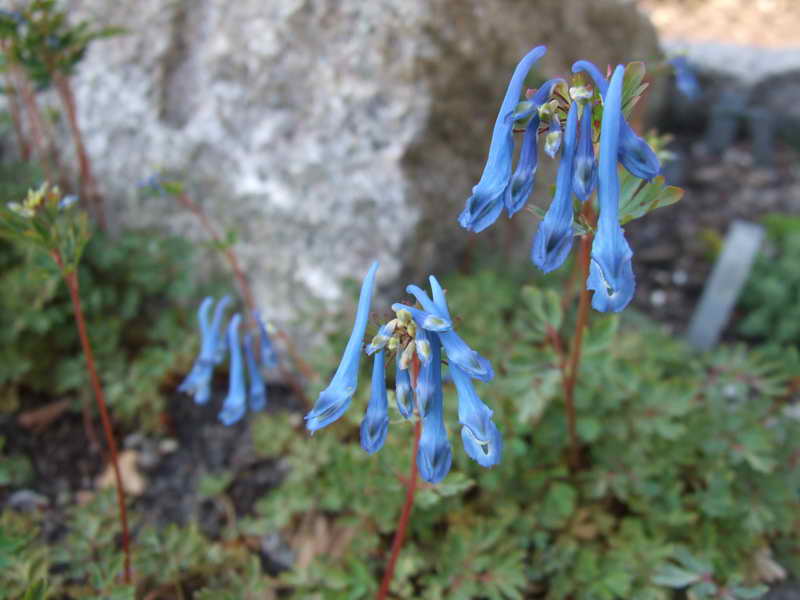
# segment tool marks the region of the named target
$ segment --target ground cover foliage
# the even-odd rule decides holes
[[[728,346],[700,356],[647,320],[629,311],[624,317],[592,314],[576,395],[582,468],[570,474],[565,457],[568,439],[561,397],[559,354],[551,342],[552,330],[568,333],[575,315],[562,309],[564,279],[540,278],[527,286],[491,267],[466,276],[454,276],[445,281],[451,306],[457,306],[463,335],[481,339],[481,350],[495,358],[496,381],[478,391],[491,400],[506,446],[502,464],[491,470],[480,469],[460,453],[454,453],[454,471],[440,484],[421,488],[392,588],[397,597],[456,598],[672,598],[673,589],[688,588],[694,598],[756,598],[765,591],[759,585],[786,570],[797,572],[798,460],[796,442],[800,423],[792,402],[792,377],[800,368],[797,351]],[[0,586],[8,597],[73,597],[175,597],[176,591],[193,598],[245,597],[272,591],[286,597],[365,598],[374,594],[404,494],[413,428],[394,410],[387,450],[371,457],[357,446],[359,414],[311,438],[299,429],[300,415],[282,411],[254,417],[249,428],[257,455],[281,462],[286,474],[281,484],[258,499],[252,512],[229,522],[219,536],[209,539],[194,525],[138,528],[133,514],[135,587],[118,584],[121,553],[113,551],[117,527],[112,496],[105,493],[71,509],[62,531],[45,535],[38,529],[41,515],[5,509],[2,519]],[[257,539],[279,531],[295,551],[293,567],[271,576],[263,573],[257,554]],[[230,480],[223,472],[205,483],[204,495],[223,496]],[[342,341],[335,336],[317,358],[326,365]],[[455,391],[448,383],[444,406],[455,412]]]

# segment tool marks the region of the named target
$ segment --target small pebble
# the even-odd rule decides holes
[[[681,286],[685,285],[688,281],[688,275],[686,271],[682,270],[675,270],[672,275],[672,280],[675,285]]]
[[[9,498],[6,503],[8,507],[25,512],[29,512],[39,508],[44,508],[49,504],[49,500],[44,496],[32,490],[25,489],[14,492]]]
[[[667,293],[663,290],[657,289],[659,290],[655,290],[651,293],[650,300],[653,305],[658,307],[662,306],[666,303],[667,299]]]

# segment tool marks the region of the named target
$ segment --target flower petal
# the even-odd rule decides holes
[[[371,396],[360,429],[361,446],[369,454],[379,451],[384,444],[388,430],[389,421],[388,412],[387,393],[385,379],[385,351],[381,350],[375,354],[373,361]]]
[[[458,220],[462,227],[478,233],[495,222],[503,208],[505,192],[510,180],[514,146],[513,137],[514,111],[520,99],[526,75],[537,61],[545,54],[546,49],[543,45],[533,49],[523,57],[516,67],[508,86],[495,123],[487,161],[478,184],[474,187]]]
[[[475,390],[470,377],[457,366],[451,364],[450,371],[458,393],[458,409],[459,421],[462,425],[462,439],[466,453],[483,467],[490,467],[500,463],[503,445],[501,434],[491,418],[493,413],[480,399]]]
[[[313,432],[326,426],[338,419],[348,408],[358,383],[358,372],[364,335],[365,335],[375,276],[379,264],[374,261],[362,284],[353,329],[337,370],[328,387],[322,391],[314,407],[305,417],[307,430]]]
[[[444,424],[443,413],[443,396],[441,382],[441,352],[440,345],[437,339],[432,339],[431,344],[432,348],[431,373],[431,379],[430,383],[434,391],[430,403],[429,409],[422,419],[422,432],[417,457],[418,470],[422,478],[430,483],[437,483],[445,477],[451,468],[452,458],[452,452]]]
[[[237,314],[230,320],[227,331],[228,343],[231,353],[228,396],[224,400],[222,409],[218,416],[219,420],[226,425],[230,425],[240,420],[245,413],[247,396],[245,382],[244,369],[238,331],[241,319],[241,315]]]

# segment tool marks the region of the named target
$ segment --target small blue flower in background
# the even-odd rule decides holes
[[[274,368],[278,367],[279,362],[277,353],[268,332],[268,328],[261,316],[259,311],[255,311],[254,316],[256,322],[259,330],[260,346],[260,356],[261,364],[267,368]]]
[[[701,95],[701,88],[695,74],[686,57],[682,55],[674,57],[668,61],[674,68],[675,80],[677,89],[689,100],[694,100]]]
[[[198,404],[206,404],[211,396],[211,384],[214,368],[224,360],[226,354],[230,354],[229,378],[229,390],[218,417],[223,424],[230,425],[240,420],[245,414],[248,405],[253,412],[263,410],[267,403],[267,387],[261,372],[262,367],[271,368],[277,365],[277,356],[266,333],[266,328],[258,312],[253,313],[254,333],[246,332],[241,344],[239,332],[242,322],[242,315],[236,314],[229,320],[225,335],[221,329],[225,311],[232,300],[226,296],[216,303],[213,318],[209,320],[209,314],[215,302],[212,297],[205,298],[198,309],[201,338],[201,350],[190,372],[180,385],[178,391],[190,394]],[[262,360],[257,360],[257,348]],[[247,372],[247,384],[245,378],[245,363]],[[255,341],[257,332],[259,341]]]
[[[244,344],[249,382],[249,403],[251,411],[260,411],[265,408],[267,400],[267,390],[257,362],[255,356],[253,340],[253,336],[249,333],[244,336]]]
[[[242,351],[239,341],[239,328],[242,317],[237,313],[229,322],[227,333],[228,343],[231,353],[229,376],[229,390],[218,418],[224,425],[230,425],[240,420],[244,414],[246,409],[247,394],[245,382],[244,368],[242,358]]]
[[[65,210],[71,207],[77,203],[79,199],[78,195],[72,194],[64,196],[59,202],[57,207],[61,210]]]
[[[575,159],[578,103],[573,103],[569,110],[563,151],[557,175],[555,194],[543,220],[539,224],[532,246],[531,257],[533,263],[546,273],[558,268],[565,262],[573,243],[573,171]]]
[[[329,386],[321,392],[315,407],[305,417],[307,428],[311,433],[328,425],[338,419],[346,410],[349,406],[358,383],[358,376],[363,340],[366,331],[368,316],[373,290],[375,275],[378,268],[378,263],[374,262],[362,284],[355,320],[352,332],[337,370]]]
[[[622,133],[620,126],[622,120],[621,106],[624,66],[616,66],[606,97],[601,127],[598,184],[598,194],[600,211],[597,231],[593,243],[587,287],[594,291],[592,306],[597,310],[603,312],[609,311],[618,312],[625,308],[633,297],[635,285],[631,262],[632,252],[626,241],[618,219],[619,201],[619,183],[617,169],[618,147]]]
[[[479,232],[493,224],[503,209],[505,192],[511,180],[514,148],[513,131],[515,119],[515,110],[519,102],[526,76],[535,63],[545,54],[546,49],[543,45],[531,50],[518,64],[511,78],[494,126],[487,162],[479,182],[473,189],[459,218],[460,225],[470,231]]]
[[[398,410],[406,420],[415,412],[421,420],[422,429],[417,459],[419,474],[430,483],[439,482],[449,471],[452,461],[451,448],[444,422],[442,378],[442,347],[445,351],[457,388],[462,437],[466,453],[484,467],[490,467],[499,463],[502,452],[502,441],[499,431],[491,419],[493,413],[479,398],[470,379],[490,380],[494,374],[490,362],[470,348],[454,330],[444,290],[434,276],[429,278],[433,299],[421,288],[410,284],[405,290],[416,298],[419,307],[401,303],[392,304],[396,317],[380,327],[370,344],[364,345],[364,337],[377,264],[375,262],[363,282],[354,327],[339,366],[329,386],[322,392],[315,406],[306,416],[307,428],[313,432],[330,424],[344,414],[350,403],[357,385],[361,350],[368,354],[374,354],[370,399],[360,427],[361,446],[371,455],[384,445],[389,425],[388,405],[385,368],[393,352],[396,366],[395,391]],[[419,369],[412,390],[411,369]]]
[[[219,352],[221,333],[220,329],[223,314],[231,299],[225,295],[217,304],[214,314],[213,320],[209,323],[209,313],[214,302],[214,298],[208,297],[204,299],[198,311],[198,317],[201,335],[201,347],[200,352],[189,374],[180,385],[178,390],[192,395],[196,403],[205,404],[210,398],[210,385],[214,367],[221,361],[222,357]]]

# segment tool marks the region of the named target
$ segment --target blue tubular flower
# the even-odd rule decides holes
[[[452,461],[452,453],[443,418],[443,396],[441,382],[441,347],[436,335],[432,335],[431,344],[432,359],[430,363],[433,367],[430,371],[430,383],[433,389],[433,393],[428,411],[422,419],[422,432],[417,456],[418,470],[423,479],[431,483],[437,483],[445,477],[450,469]]]
[[[391,306],[393,311],[405,310],[409,311],[418,325],[424,329],[434,332],[439,332],[446,331],[452,328],[452,324],[450,320],[433,311],[423,310],[400,303],[396,303]]]
[[[694,100],[700,95],[701,91],[700,85],[694,73],[685,56],[680,55],[670,59],[669,63],[673,66],[676,80],[676,85],[679,91],[689,100]]]
[[[555,194],[545,216],[539,225],[533,242],[531,257],[534,264],[546,273],[559,268],[567,258],[573,242],[573,172],[576,148],[577,104],[573,102],[568,114],[565,141],[557,176]]]
[[[617,152],[621,130],[619,124],[622,120],[621,101],[624,67],[618,66],[615,70],[607,93],[601,126],[598,193],[600,211],[597,232],[593,242],[589,276],[586,288],[594,290],[592,305],[596,310],[603,312],[611,311],[618,312],[625,308],[633,296],[635,285],[631,262],[632,252],[626,241],[618,220],[619,186],[617,167]]]
[[[618,150],[619,160],[631,174],[642,179],[650,180],[657,176],[661,169],[658,157],[646,141],[636,134],[625,120],[621,118],[620,123]],[[573,64],[572,71],[575,73],[583,71],[588,73],[598,87],[605,103],[609,84],[596,66],[589,61],[581,60]]]
[[[418,410],[421,417],[427,416],[434,397],[436,393],[436,381],[437,373],[440,373],[441,366],[438,362],[434,361],[433,350],[434,345],[439,346],[440,342],[438,334],[431,334],[424,337],[429,349],[429,359],[427,362],[421,361],[415,389],[415,396]],[[417,329],[417,342],[419,342],[419,335],[423,330]]]
[[[592,140],[592,103],[586,103],[583,107],[583,112],[579,124],[577,148],[573,173],[573,191],[583,203],[589,198],[596,185],[597,175],[597,168]]]
[[[563,135],[559,118],[556,114],[553,113],[545,139],[544,152],[554,159],[561,146]]]
[[[328,387],[322,391],[314,408],[305,416],[307,430],[313,432],[326,426],[339,418],[349,406],[358,383],[358,371],[360,362],[361,348],[366,329],[375,276],[379,263],[374,262],[362,284],[354,325],[352,332],[337,370]]]
[[[245,354],[249,380],[249,403],[251,411],[260,411],[265,408],[267,400],[267,395],[266,386],[260,372],[255,358],[253,346],[253,339],[251,334],[246,334],[244,338]]]
[[[278,357],[268,332],[266,325],[258,311],[254,311],[254,317],[259,329],[261,364],[267,368],[276,368],[278,365]]]
[[[459,420],[462,425],[462,439],[465,451],[474,460],[484,467],[490,467],[499,463],[502,455],[502,437],[497,427],[491,419],[493,412],[479,398],[468,375],[457,366],[451,364],[450,371],[458,393],[458,410]]]
[[[505,193],[510,181],[512,165],[514,144],[513,140],[514,112],[520,98],[526,75],[537,61],[547,52],[543,45],[531,50],[517,65],[510,81],[495,123],[487,161],[478,184],[473,188],[472,193],[458,219],[461,226],[470,231],[479,232],[494,223],[503,208]]]
[[[400,355],[399,351],[396,355],[395,395],[397,409],[405,419],[409,419],[413,412],[413,402],[411,394],[411,385],[410,376],[408,370],[400,368]]]
[[[208,314],[215,300],[211,297],[205,298],[198,309],[198,317],[201,333],[201,347],[200,352],[190,372],[178,388],[179,391],[191,394],[197,404],[205,404],[210,398],[210,387],[214,366],[221,361],[224,355],[224,345],[222,345],[223,350],[220,354],[221,341],[225,337],[220,335],[220,325],[224,311],[230,302],[230,298],[226,296],[221,299],[216,307],[213,319],[209,324]]]
[[[449,361],[457,365],[467,372],[472,377],[484,381],[490,381],[494,375],[491,363],[477,352],[471,349],[455,331],[451,330],[436,333],[447,354]],[[429,298],[427,294],[420,288],[414,285],[408,285],[406,291],[414,296],[426,311],[433,313],[448,314],[446,303],[442,294],[443,305],[441,308]]]
[[[367,453],[371,454],[381,449],[384,444],[388,430],[389,421],[388,412],[387,393],[385,379],[385,352],[381,350],[375,354],[373,366],[371,397],[360,428],[361,446]]]
[[[554,87],[559,83],[563,82],[563,79],[551,79],[541,86],[531,99],[532,109],[532,115],[524,133],[518,162],[505,195],[505,204],[509,218],[524,207],[532,191],[538,164],[538,132],[540,121],[538,108],[547,101]]]
[[[230,425],[241,419],[245,412],[247,397],[241,347],[239,341],[238,329],[242,317],[236,313],[229,323],[227,334],[229,347],[231,351],[229,385],[228,394],[224,401],[222,409],[218,416],[219,420],[226,425]]]

